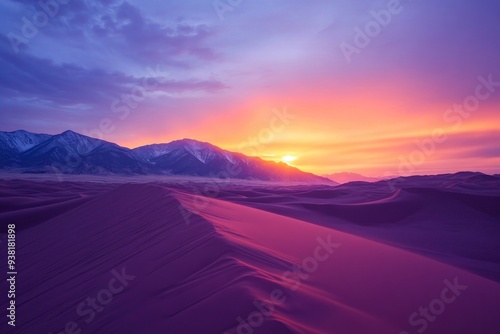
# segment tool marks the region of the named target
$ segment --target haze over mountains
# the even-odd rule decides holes
[[[348,183],[351,182],[355,181],[370,182],[376,182],[387,178],[377,177],[368,177],[360,174],[349,172],[339,172],[341,173],[328,174],[322,176],[340,184]],[[396,177],[398,176],[393,176]]]
[[[110,174],[128,175],[141,174],[177,175],[271,181],[280,181],[334,183],[328,179],[308,173],[286,164],[267,161],[254,157],[249,157],[242,154],[226,151],[211,144],[190,139],[183,139],[164,144],[153,144],[131,149],[106,141],[90,137],[71,131],[66,131],[57,135],[37,134],[21,130],[11,132],[0,132],[0,169],[7,171],[16,171],[26,173],[54,173],[103,175]]]

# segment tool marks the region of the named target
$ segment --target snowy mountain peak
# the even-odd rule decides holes
[[[63,132],[59,135],[61,136],[70,137],[85,137],[85,136],[75,132],[71,130],[67,130]]]
[[[109,173],[116,173],[129,175],[134,174],[180,175],[216,178],[228,178],[271,181],[293,181],[304,182],[333,183],[328,180],[312,174],[303,172],[285,164],[280,164],[224,150],[209,143],[188,139],[177,140],[169,143],[143,146],[132,150],[112,143],[82,135],[72,131],[66,131],[55,136],[35,134],[23,131],[9,132],[0,132],[0,170],[13,170],[33,173],[42,172],[53,172],[55,168],[62,173],[103,175]]]
[[[87,154],[105,145],[110,148],[120,147],[118,145],[94,138],[89,137],[72,131],[66,131],[60,134],[51,136],[46,140],[24,152],[23,153],[24,156],[29,156],[40,157],[50,153],[54,150],[62,150],[69,156],[73,157]]]
[[[177,140],[173,141],[168,144],[174,147],[182,147],[197,150],[208,148],[215,149],[220,149],[215,146],[209,143],[205,142],[203,142],[192,139],[184,138],[186,139]]]
[[[52,142],[47,144],[47,148],[51,148],[57,146],[62,146],[69,151],[74,151],[80,154],[84,154],[90,152],[99,146],[102,145],[103,141],[93,138],[82,135],[72,131],[68,130],[58,135],[52,137]]]
[[[195,157],[195,158],[204,163],[208,160],[220,155],[223,151],[219,148],[208,143],[204,142],[197,141],[192,139],[184,139],[172,142],[169,145],[173,148],[178,149],[180,148],[185,150]]]
[[[32,133],[22,130],[18,130],[11,132],[0,132],[0,149],[5,151],[9,151],[15,153],[20,153],[26,151],[35,146],[49,139],[51,136],[47,134],[40,134]]]
[[[199,141],[192,139],[182,139],[180,140],[176,140],[169,143],[161,144],[155,144],[139,147],[134,150],[135,155],[144,161],[150,161],[163,155],[176,153],[178,155],[187,152],[203,163],[217,155],[224,155],[225,151],[209,143]]]

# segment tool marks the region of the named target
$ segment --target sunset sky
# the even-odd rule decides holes
[[[284,160],[304,170],[320,174],[350,171],[369,176],[446,173],[467,169],[500,174],[500,2],[493,0],[470,1],[452,0],[379,1],[375,0],[293,0],[239,1],[187,0],[150,1],[74,0],[56,6],[52,0],[21,1],[6,0],[0,3],[4,19],[0,23],[0,131],[21,130],[54,134],[69,129],[133,148],[141,145],[190,138],[208,142],[226,149],[277,161]]]

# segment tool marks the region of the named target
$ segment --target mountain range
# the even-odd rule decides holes
[[[383,178],[381,177],[367,177],[363,175],[355,173],[349,172],[341,172],[339,173],[338,173],[323,175],[322,176],[340,184],[342,184],[356,181],[369,182],[375,182],[390,178],[390,177]],[[398,176],[393,176],[396,177]]]
[[[310,173],[306,173],[284,163],[277,163],[224,150],[209,143],[188,139],[177,140],[169,143],[147,145],[132,149],[126,148],[110,142],[86,136],[69,130],[57,135],[39,134],[19,130],[11,132],[0,132],[0,170],[28,173],[52,173],[105,175],[109,174],[130,175],[175,175],[272,181],[282,181],[324,183],[334,183],[330,180]]]

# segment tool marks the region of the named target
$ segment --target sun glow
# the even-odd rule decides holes
[[[288,155],[287,156],[283,156],[281,160],[283,162],[287,164],[290,164],[298,158],[296,156],[292,156]]]

